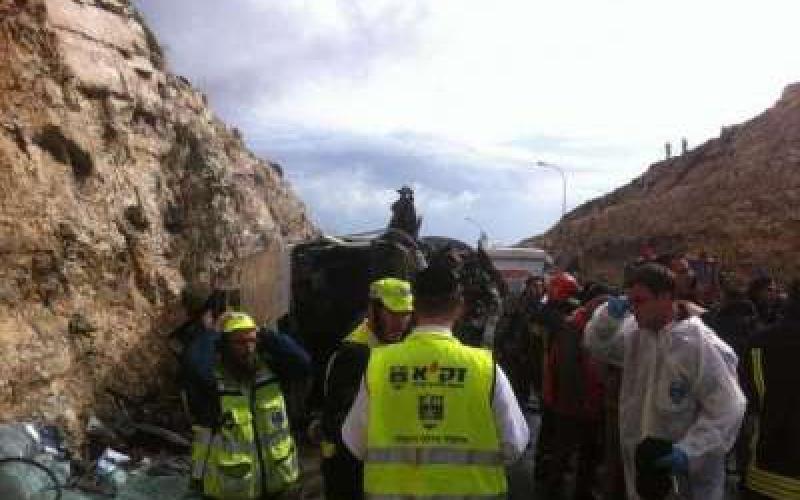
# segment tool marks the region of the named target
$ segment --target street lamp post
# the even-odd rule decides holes
[[[566,176],[565,172],[562,167],[552,163],[541,161],[536,161],[535,166],[551,169],[557,171],[561,175],[562,181],[562,211],[561,218],[563,219],[566,213],[566,201],[567,183]]]

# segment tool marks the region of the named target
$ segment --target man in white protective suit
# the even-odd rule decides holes
[[[733,351],[708,327],[698,318],[675,319],[673,303],[674,277],[671,271],[659,264],[644,264],[635,269],[627,281],[627,297],[613,297],[596,311],[586,329],[585,344],[594,356],[605,362],[622,367],[619,409],[620,436],[628,496],[632,499],[641,499],[637,489],[637,464],[641,467],[636,448],[647,438],[654,438],[667,446],[664,454],[653,459],[652,466],[670,476],[689,499],[723,500],[725,492],[725,456],[734,444],[743,416],[746,400],[738,384],[736,371],[737,359]]]

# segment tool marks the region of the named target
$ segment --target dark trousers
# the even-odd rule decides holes
[[[339,444],[335,453],[332,457],[323,459],[321,466],[324,484],[325,500],[360,500],[364,499],[363,482],[363,463],[353,456],[343,445]]]
[[[543,405],[541,415],[541,421],[538,435],[536,443],[536,448],[534,474],[537,479],[545,479],[553,457],[555,442],[555,415],[551,408]]]
[[[544,345],[541,336],[533,334],[529,335],[529,345],[528,364],[526,367],[530,375],[530,383],[537,397],[541,399],[543,386]]]
[[[733,450],[736,462],[736,469],[743,478],[751,459],[751,451],[750,447],[755,425],[756,417],[753,413],[747,412],[744,417],[743,422],[740,428]]]
[[[546,480],[551,489],[555,491],[563,491],[565,473],[569,468],[572,457],[577,454],[577,468],[575,478],[575,499],[582,499],[592,498],[592,489],[594,485],[595,473],[600,461],[601,453],[600,441],[602,430],[600,420],[593,420],[566,415],[556,415],[555,420],[555,437],[553,449],[553,457],[549,464],[546,474]]]

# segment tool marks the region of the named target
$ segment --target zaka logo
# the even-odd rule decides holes
[[[408,366],[390,366],[389,381],[392,386],[397,387],[404,384],[408,381]]]
[[[466,377],[467,368],[459,367],[440,367],[436,361],[427,366],[413,366],[412,381],[417,382],[437,381],[444,384],[449,383],[463,383]]]
[[[420,395],[418,398],[418,417],[424,428],[428,429],[432,429],[439,425],[444,418],[444,396],[438,395]]]
[[[461,367],[442,367],[436,361],[429,365],[423,366],[414,366],[410,367],[401,365],[397,366],[391,366],[389,372],[389,383],[396,388],[408,382],[410,373],[412,383],[417,384],[434,385],[463,384],[466,378],[467,368]]]

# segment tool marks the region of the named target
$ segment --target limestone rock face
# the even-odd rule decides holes
[[[638,255],[641,247],[647,245],[658,251],[684,251],[696,254],[704,252],[721,260],[724,266],[746,272],[761,269],[791,277],[800,276],[800,261],[796,258],[800,246],[800,83],[787,87],[775,106],[744,124],[724,128],[720,136],[680,156],[654,164],[639,178],[607,195],[588,202],[569,213],[563,221],[544,234],[521,244],[543,246],[565,256],[563,261],[575,261],[588,275],[618,278],[624,261],[629,261]]]
[[[166,72],[159,44],[127,0],[0,0],[0,357],[0,419],[37,418],[60,422],[76,432],[90,409],[104,410],[106,388],[136,395],[167,385],[174,362],[165,335],[176,326],[178,297],[187,279],[217,276],[231,261],[285,240],[308,237],[315,232],[304,208],[276,166],[256,157],[246,149],[238,132],[228,128],[210,112],[204,95],[192,89],[186,80]]]

